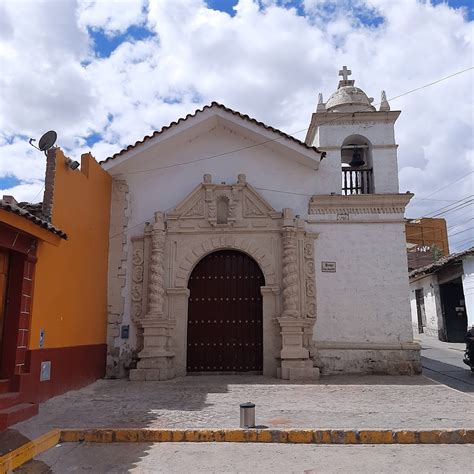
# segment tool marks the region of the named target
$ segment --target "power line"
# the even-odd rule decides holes
[[[162,169],[167,169],[192,163],[207,160],[234,153],[275,141],[280,140],[287,137],[276,137],[278,138],[266,140],[262,142],[226,152],[186,162],[169,165],[160,167],[156,167],[145,170],[138,170],[133,172],[121,173],[118,176],[141,173]],[[392,97],[386,100],[392,101],[422,89],[426,88],[453,77],[466,72],[474,68],[473,66],[455,73],[419,87],[405,92],[397,96]],[[343,115],[355,117],[356,112],[351,112],[353,113],[340,114],[332,120],[329,120],[320,124],[321,125],[330,123],[341,119]],[[419,200],[425,200],[429,197],[448,186],[460,180],[465,178],[465,175],[459,179],[445,186],[422,198],[416,198]],[[308,194],[296,193],[286,191],[275,190],[263,188],[255,188],[257,189],[278,192],[283,192],[288,194],[308,196],[313,196]],[[144,224],[148,221],[144,221],[137,224],[109,237],[111,239],[129,230]],[[310,128],[309,127],[285,135],[289,136],[306,131]],[[377,103],[373,105],[378,105],[381,103]],[[472,170],[468,175],[474,172]]]
[[[470,201],[466,201],[458,204],[454,207],[430,216],[430,218],[433,218],[442,216],[446,216],[446,215],[464,208],[467,207],[472,204],[473,200],[473,199],[468,200]]]
[[[453,234],[448,234],[449,237],[453,237],[454,236],[465,232],[470,231],[474,229],[474,227],[470,227],[470,228],[463,230]]]
[[[456,207],[456,204],[460,203],[469,199],[471,199],[474,195],[471,194],[453,202],[450,204],[437,209],[435,209],[426,214],[426,217],[429,217],[431,213],[432,214],[439,214],[445,211],[449,210],[449,208],[454,207],[452,206]]]
[[[287,137],[277,137],[277,138],[265,140],[265,141],[239,148],[229,151],[185,162],[167,165],[165,166],[155,167],[145,170],[141,170],[131,171],[118,174],[121,176],[133,174],[144,173],[151,171],[170,168],[207,160],[235,153],[276,141],[280,140]],[[433,85],[473,69],[474,67],[472,67],[462,70],[433,82],[405,92],[397,96],[387,99],[388,101],[392,101],[422,89]],[[325,125],[334,121],[340,120],[344,115],[354,117],[356,114],[364,112],[350,112],[345,114],[338,114],[338,116],[331,120],[322,123],[319,125]],[[285,134],[291,136],[308,130],[311,127],[309,127],[287,134]],[[440,190],[438,190],[425,197],[428,197]],[[378,106],[381,102],[374,104]]]
[[[473,220],[474,220],[474,217],[471,217],[471,218],[461,223],[456,224],[450,227],[448,227],[448,230],[451,230],[457,227],[459,227],[465,225],[465,223],[469,222]]]
[[[452,185],[464,179],[468,176],[474,173],[474,171],[470,171],[470,172],[464,175],[452,182],[451,182],[427,195],[423,198],[418,198],[421,199],[425,199]]]

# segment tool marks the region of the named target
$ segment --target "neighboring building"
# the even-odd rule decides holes
[[[409,273],[410,281],[412,317],[412,323],[415,334],[420,333],[436,337],[443,341],[456,342],[463,342],[468,328],[474,325],[474,247],[462,252],[446,256],[433,263],[417,269]]]
[[[419,345],[413,343],[408,292],[404,210],[412,195],[399,193],[394,123],[401,112],[391,111],[384,93],[378,112],[364,92],[353,85],[344,66],[338,89],[324,105],[321,97],[304,142],[215,102],[117,153],[101,164],[113,178],[109,272],[108,376],[129,377],[133,380],[161,380],[198,372],[256,372],[292,380],[317,378],[320,373],[376,373],[409,374],[421,372]]]
[[[67,165],[68,161],[59,149],[48,150],[44,199],[42,205],[19,204],[10,196],[0,201],[0,429],[29,417],[37,412],[37,403],[68,390],[81,387],[104,375],[105,368],[107,303],[106,299],[108,239],[110,207],[111,179],[89,154],[83,155],[80,170],[73,170]]]
[[[405,228],[407,245],[408,265],[409,271],[429,264],[434,262],[439,258],[449,254],[449,250],[447,228],[445,219],[439,218],[421,218],[407,220]]]

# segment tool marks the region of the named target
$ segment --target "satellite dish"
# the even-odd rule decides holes
[[[57,134],[55,131],[51,130],[47,132],[40,138],[38,145],[39,150],[44,151],[45,151],[51,148],[55,143],[57,138]]]

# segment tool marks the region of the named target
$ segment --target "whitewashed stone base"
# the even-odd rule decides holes
[[[322,375],[347,374],[353,373],[362,374],[412,375],[420,374],[422,370],[419,347],[411,349],[318,349],[315,360],[320,369]]]
[[[277,376],[282,379],[292,381],[305,381],[318,380],[320,376],[320,372],[319,368],[313,366],[313,360],[281,360],[281,368],[277,368]]]

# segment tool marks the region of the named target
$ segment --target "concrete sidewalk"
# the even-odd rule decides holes
[[[31,439],[55,428],[133,427],[144,428],[234,428],[239,426],[239,404],[248,401],[256,403],[256,423],[270,428],[395,429],[474,428],[474,397],[437,383],[423,376],[338,376],[322,378],[318,383],[305,383],[297,384],[260,376],[189,376],[165,382],[130,382],[126,380],[101,380],[81,390],[71,392],[54,398],[41,405],[39,415],[29,420],[13,426],[10,432]]]

